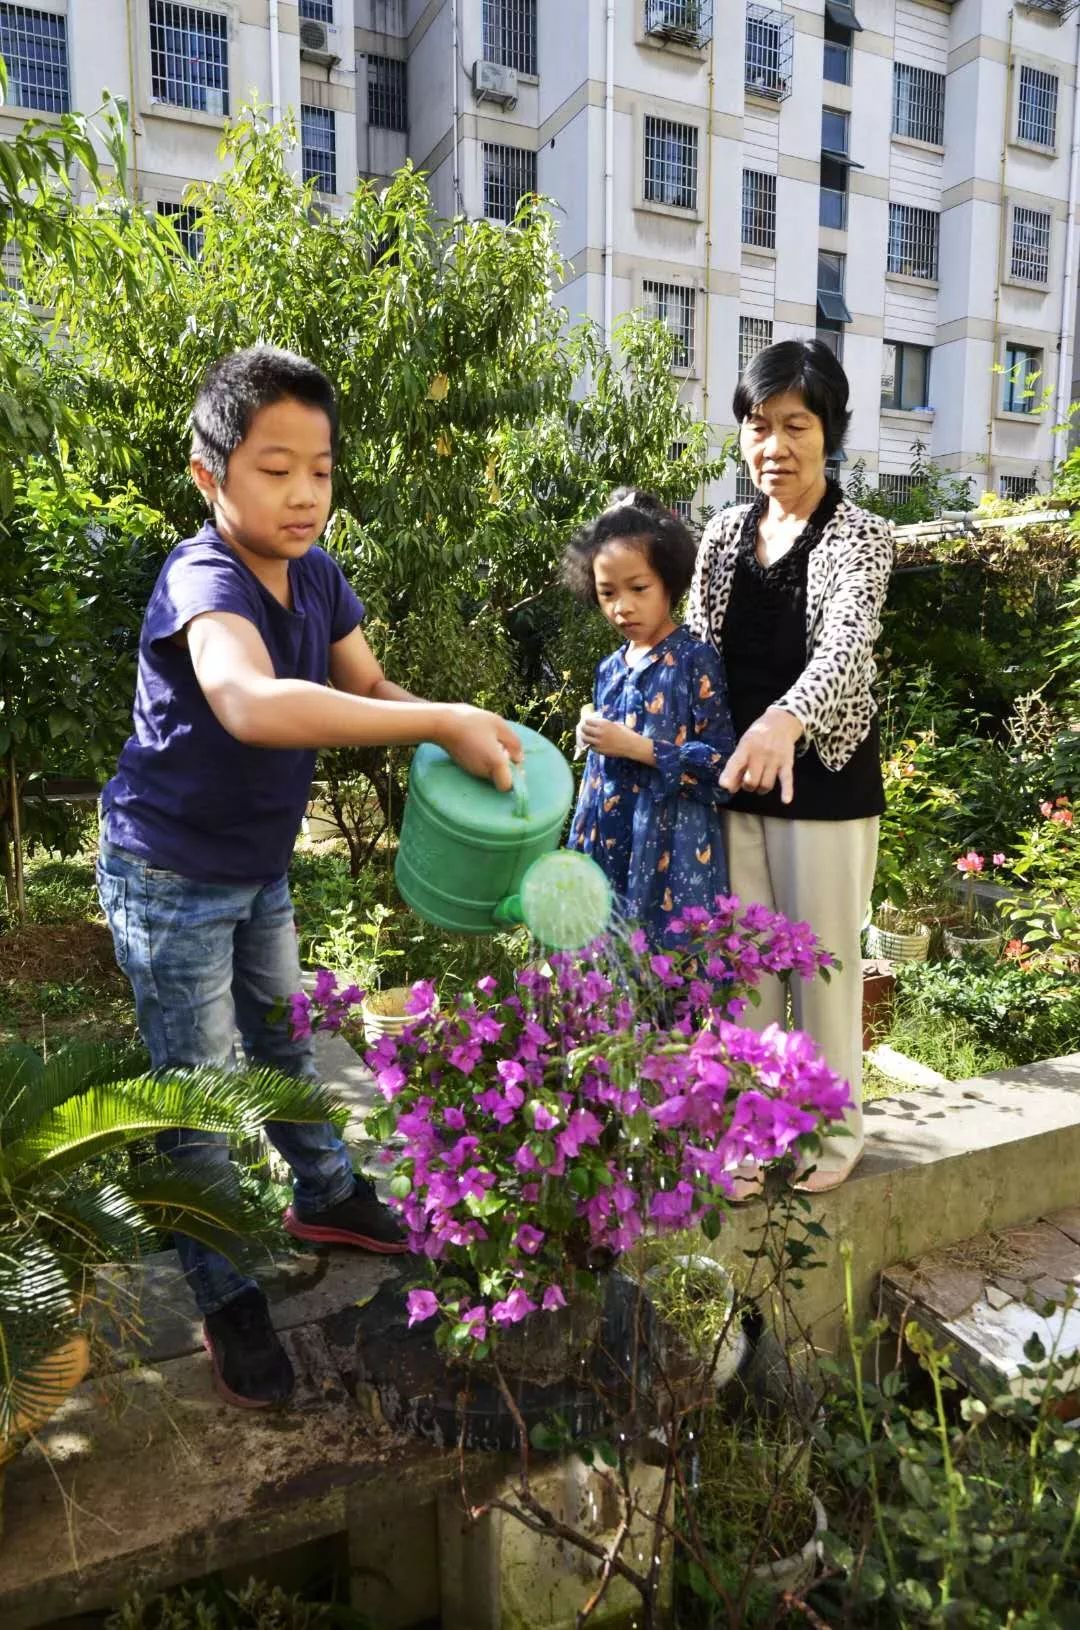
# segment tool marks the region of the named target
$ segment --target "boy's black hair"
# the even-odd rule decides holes
[[[673,608],[689,587],[693,574],[697,545],[689,528],[653,495],[639,489],[624,487],[613,492],[605,510],[575,535],[565,550],[562,563],[562,581],[577,598],[592,604],[598,604],[594,573],[595,556],[614,540],[643,540],[646,559],[667,588]]]
[[[192,450],[219,484],[225,479],[229,458],[246,437],[256,414],[262,409],[287,398],[324,411],[330,423],[332,451],[337,452],[338,412],[334,389],[325,375],[312,363],[289,351],[265,345],[257,345],[225,355],[210,366],[201,383],[191,416]]]
[[[796,340],[781,341],[763,349],[752,358],[738,380],[733,397],[734,417],[740,426],[763,402],[788,391],[798,391],[809,410],[823,422],[826,456],[838,453],[842,448],[851,417],[848,410],[849,386],[845,372],[832,351],[822,341]]]

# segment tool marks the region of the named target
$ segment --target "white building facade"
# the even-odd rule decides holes
[[[941,466],[1010,496],[1045,485],[1068,440],[1058,427],[1074,393],[1080,151],[1077,86],[1080,14],[1052,1],[1010,7],[1006,0],[683,0],[103,0],[37,0],[34,5],[0,3],[0,44],[9,64],[8,117],[95,108],[103,86],[128,98],[135,113],[135,164],[143,197],[176,211],[187,180],[213,174],[223,119],[256,96],[269,111],[296,110],[304,134],[297,164],[333,204],[343,202],[357,177],[385,177],[408,157],[429,174],[438,211],[509,220],[521,195],[536,189],[556,199],[570,278],[558,299],[608,328],[634,306],[662,315],[676,334],[676,363],[686,397],[722,438],[732,427],[730,397],[741,362],[769,340],[818,334],[838,351],[851,380],[854,415],[843,472],[862,459],[870,480],[902,494],[916,441]],[[714,504],[745,494],[745,479],[733,472],[704,497]]]

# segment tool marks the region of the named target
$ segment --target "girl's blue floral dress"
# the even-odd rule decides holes
[[[678,940],[667,932],[670,923],[686,905],[711,906],[716,896],[729,890],[719,810],[728,797],[717,781],[735,745],[723,665],[715,649],[680,626],[631,667],[624,646],[597,665],[593,699],[597,712],[654,740],[655,766],[589,751],[567,846],[593,856],[610,880],[623,915],[643,928],[654,947]]]

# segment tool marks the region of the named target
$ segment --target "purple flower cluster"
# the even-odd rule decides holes
[[[285,1007],[292,1036],[297,1039],[307,1039],[317,1030],[339,1031],[351,1008],[363,1001],[365,993],[354,984],[339,990],[335,974],[325,969],[319,969],[316,974],[313,991],[310,996],[304,991],[291,994],[286,1000]]]
[[[594,1263],[629,1249],[646,1230],[658,1233],[701,1225],[713,1231],[726,1206],[735,1170],[748,1159],[765,1165],[795,1151],[845,1111],[850,1088],[826,1067],[809,1037],[771,1027],[761,1035],[732,1023],[764,974],[814,978],[831,964],[809,927],[734,898],[718,900],[714,911],[685,910],[677,927],[685,942],[677,951],[652,956],[642,935],[521,971],[506,993],[487,977],[440,1016],[431,984],[413,987],[413,1023],[398,1037],[385,1037],[365,1055],[386,1102],[368,1121],[373,1135],[385,1141],[395,1134],[405,1149],[384,1158],[395,1168],[391,1189],[415,1250],[427,1260],[430,1287],[410,1292],[410,1322],[443,1315],[446,1341],[474,1348],[536,1310],[565,1306],[567,1289]],[[324,987],[320,1001],[329,1012],[335,997]]]

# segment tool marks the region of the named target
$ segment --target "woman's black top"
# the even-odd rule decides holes
[[[806,666],[806,600],[809,557],[844,495],[838,485],[830,482],[827,493],[793,546],[776,562],[766,567],[756,558],[758,527],[767,501],[763,494],[748,510],[740,539],[735,571],[721,632],[733,721],[737,738],[790,688]],[[880,815],[885,810],[877,716],[869,733],[840,771],[826,769],[813,745],[795,758],[793,801],[786,805],[781,802],[779,782],[767,795],[744,791],[733,796],[729,807],[735,811],[793,819],[839,821]]]

